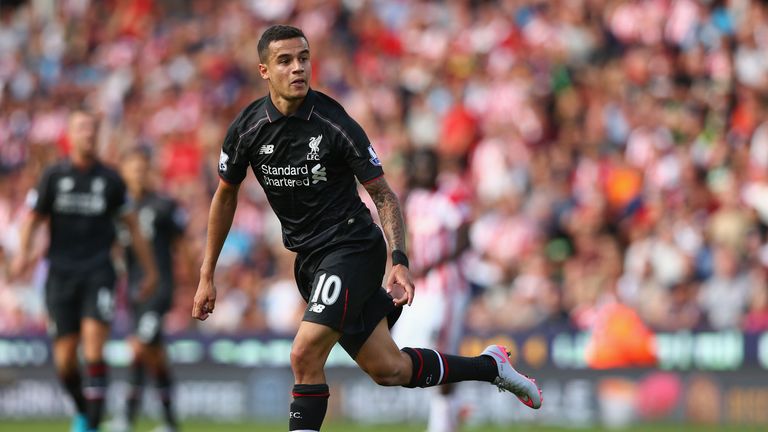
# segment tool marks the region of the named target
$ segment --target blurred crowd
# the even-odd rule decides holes
[[[258,72],[257,40],[265,27],[275,22],[295,24],[307,34],[312,52],[313,87],[338,99],[367,132],[385,166],[388,180],[402,197],[407,193],[405,160],[414,148],[432,147],[472,191],[473,214],[466,268],[475,293],[468,314],[467,328],[474,331],[519,331],[542,326],[591,327],[603,305],[618,302],[630,305],[651,328],[662,331],[690,329],[768,330],[768,2],[753,0],[367,0],[163,0],[32,0],[0,2],[0,264],[13,258],[26,195],[44,166],[68,153],[64,131],[69,110],[86,102],[103,116],[100,143],[103,159],[117,164],[123,151],[139,145],[151,150],[157,187],[182,202],[192,216],[188,234],[202,250],[210,198],[217,182],[216,165],[225,129],[241,108],[268,91]],[[282,248],[279,225],[250,174],[219,265],[217,313],[201,327],[189,317],[197,274],[180,274],[175,306],[166,323],[170,332],[292,332],[303,309],[292,279],[292,255]],[[44,263],[22,281],[9,283],[0,277],[0,334],[44,330],[41,285]]]

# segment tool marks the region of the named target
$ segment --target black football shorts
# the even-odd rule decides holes
[[[391,297],[382,286],[386,263],[386,245],[381,230],[369,221],[351,219],[341,236],[325,247],[307,254],[298,254],[295,264],[295,275],[299,291],[307,304],[303,320],[328,326],[342,333],[339,343],[351,357],[355,358],[360,349],[380,321],[387,316],[390,328],[394,324],[402,309],[395,307]]]
[[[92,318],[105,323],[111,323],[113,317],[115,304],[114,293],[116,274],[110,262],[98,267],[85,271],[81,269],[75,270],[50,269],[45,286],[46,305],[49,317],[49,334],[55,338],[74,333],[79,333],[81,320],[86,317]]]
[[[132,293],[130,305],[133,320],[132,327],[132,333],[141,343],[149,345],[156,345],[163,341],[163,328],[164,316],[170,309],[172,305],[173,295],[172,286],[170,282],[160,282],[156,287],[151,297],[145,301],[141,301],[135,298],[139,290],[139,287],[133,287],[128,291]]]

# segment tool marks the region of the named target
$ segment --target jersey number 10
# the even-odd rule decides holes
[[[311,302],[316,303],[320,300],[324,305],[332,305],[337,301],[341,291],[341,279],[336,275],[332,275],[328,276],[326,273],[322,273],[319,278]]]

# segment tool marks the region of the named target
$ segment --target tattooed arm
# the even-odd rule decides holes
[[[406,253],[406,231],[398,198],[382,176],[364,185],[376,206],[386,238],[393,251],[396,250]],[[409,305],[413,302],[414,288],[408,267],[402,264],[395,264],[389,275],[386,288],[388,292],[396,296],[393,301],[398,307],[406,303]],[[396,284],[401,286],[406,292],[402,293],[394,288]]]
[[[372,199],[378,211],[382,226],[388,242],[390,246],[393,250],[399,250],[405,253],[406,251],[405,228],[398,198],[389,186],[383,176],[364,185]]]

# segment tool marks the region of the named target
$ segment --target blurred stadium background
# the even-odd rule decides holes
[[[404,158],[413,148],[432,147],[448,160],[466,160],[463,179],[472,192],[474,217],[468,271],[474,290],[462,351],[474,355],[491,339],[509,343],[516,363],[542,382],[546,401],[540,412],[527,411],[482,384],[461,384],[468,430],[495,430],[513,424],[524,430],[635,425],[665,423],[672,430],[710,425],[702,430],[764,430],[768,425],[768,237],[768,3],[755,0],[445,0],[254,0],[232,1],[196,0],[0,0],[0,267],[13,258],[26,194],[45,165],[68,154],[63,134],[69,109],[85,101],[102,113],[101,150],[105,159],[116,163],[124,150],[139,145],[152,150],[157,184],[188,208],[195,247],[202,248],[210,196],[215,187],[219,146],[229,122],[244,105],[267,92],[257,70],[256,40],[265,26],[279,21],[303,27],[313,51],[314,87],[335,96],[364,127],[387,167],[389,183],[404,194]],[[166,323],[177,382],[178,410],[191,429],[215,422],[282,423],[289,397],[288,351],[302,306],[292,279],[292,256],[283,250],[278,227],[256,182],[250,177],[220,262],[218,312],[202,326],[189,317],[197,275],[179,270],[180,287]],[[45,268],[43,263],[22,282],[10,284],[0,276],[0,430],[48,430],[70,411],[52,374],[41,291]],[[390,430],[425,421],[427,410],[424,390],[378,389],[340,352],[333,352],[329,419]],[[120,302],[107,358],[114,367],[109,397],[112,411],[121,404],[128,351],[122,338],[128,325],[124,300]],[[158,415],[151,395],[144,403],[149,417]]]

